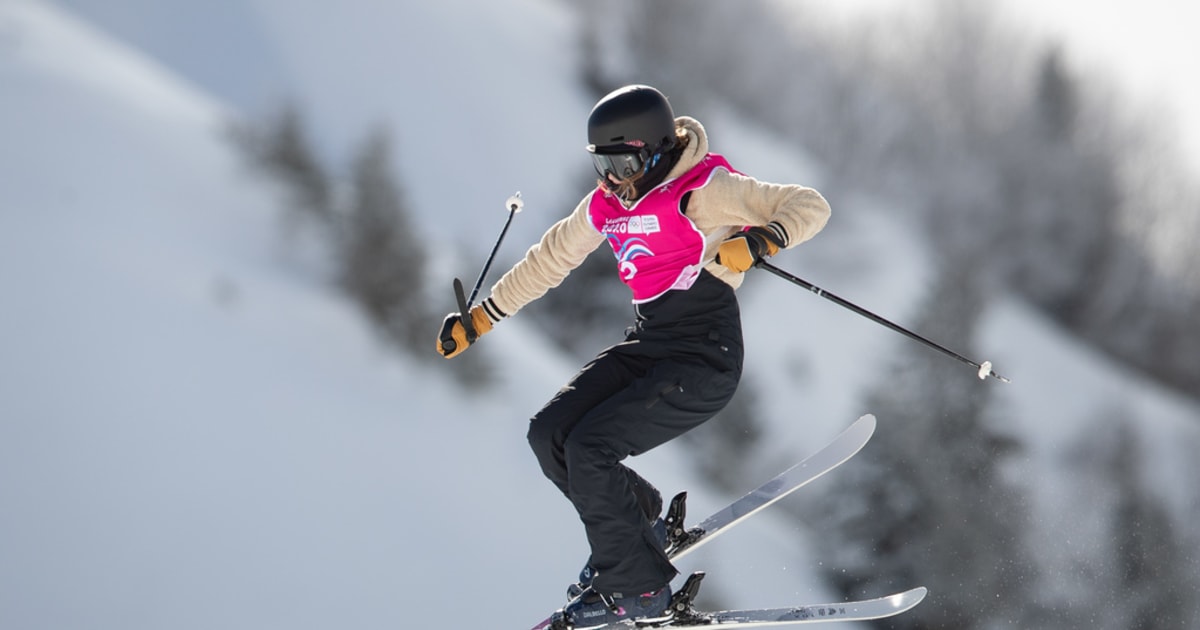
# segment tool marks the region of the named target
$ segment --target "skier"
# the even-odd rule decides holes
[[[761,259],[808,240],[823,228],[831,211],[826,200],[810,187],[764,183],[736,171],[721,155],[710,153],[705,127],[689,116],[676,117],[666,97],[653,87],[632,84],[609,93],[594,106],[588,118],[588,148],[600,181],[569,215],[556,223],[492,288],[490,296],[467,313],[478,336],[556,286],[594,250],[607,240],[616,256],[618,273],[632,292],[636,321],[623,342],[607,349],[590,362],[531,419],[527,438],[543,471],[574,506],[585,528],[591,554],[571,593],[584,593],[562,611],[575,629],[664,616],[671,597],[670,582],[677,572],[663,551],[662,497],[652,484],[621,463],[626,457],[643,453],[694,428],[719,412],[733,396],[742,371],[743,349],[739,309],[734,293],[746,271]],[[443,322],[436,348],[447,359],[458,355],[470,345],[460,312],[449,314]]]

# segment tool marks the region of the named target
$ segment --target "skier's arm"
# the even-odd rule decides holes
[[[689,203],[688,213],[702,230],[710,234],[723,234],[736,240],[719,243],[709,255],[715,256],[722,250],[724,265],[733,271],[743,271],[758,258],[776,253],[779,249],[792,247],[811,238],[825,226],[831,211],[828,203],[816,190],[805,186],[766,183],[744,175],[722,171],[715,174],[709,185],[697,191]],[[740,232],[742,226],[754,226],[749,232]],[[739,261],[730,265],[730,258]]]
[[[491,289],[491,295],[480,303],[471,308],[470,316],[477,335],[481,336],[490,331],[495,323],[514,314],[527,304],[541,297],[551,288],[555,287],[593,251],[604,241],[604,237],[591,224],[587,211],[590,194],[570,215],[551,226],[538,243],[530,248],[523,259],[502,276]],[[451,313],[444,320],[437,346],[438,352],[448,359],[457,356],[470,344],[458,313]],[[455,344],[444,344],[443,339],[452,339]],[[445,346],[452,346],[454,350],[447,350]]]
[[[768,183],[740,174],[721,171],[715,175],[709,185],[698,191],[699,202],[724,225],[769,226],[780,232],[785,243],[784,248],[792,247],[811,238],[824,227],[831,213],[829,204],[815,189],[805,186]]]
[[[491,289],[491,295],[485,303],[490,302],[497,312],[488,315],[511,316],[527,304],[541,297],[550,289],[559,285],[571,271],[578,267],[591,252],[604,242],[604,237],[592,224],[588,215],[589,194],[580,203],[572,213],[549,228],[540,241],[529,249],[524,257],[498,280]]]

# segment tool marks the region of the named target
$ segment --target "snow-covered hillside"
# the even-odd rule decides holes
[[[44,1],[3,0],[0,11],[0,369],[0,628],[389,628],[431,626],[448,612],[487,616],[494,627],[521,627],[555,606],[587,551],[571,507],[542,478],[524,442],[525,421],[576,369],[520,318],[504,322],[485,341],[506,366],[493,390],[463,390],[442,373],[385,351],[351,304],[293,271],[279,255],[275,196],[246,175],[222,131],[236,110],[147,56]],[[555,4],[524,0],[493,9],[486,20],[461,21],[459,2],[407,3],[392,9],[364,0],[339,2],[337,11],[259,0],[253,6],[332,151],[342,150],[379,119],[395,126],[406,187],[431,234],[450,217],[482,227],[446,244],[447,275],[472,275],[502,220],[501,202],[518,187],[528,202],[504,249],[509,258],[558,217],[581,165],[582,122],[591,103],[573,74],[569,12]],[[1051,481],[1063,451],[1099,410],[1119,403],[1137,413],[1157,449],[1161,478],[1180,496],[1190,490],[1180,477],[1186,445],[1197,441],[1196,405],[1148,385],[1071,341],[1018,304],[998,296],[985,321],[983,352],[1014,384],[989,383],[1031,447],[1028,474],[1047,479],[1043,519],[1062,519],[1053,506],[1069,486]],[[749,363],[775,432],[761,456],[764,468],[805,456],[863,412],[859,396],[904,339],[820,299],[764,276],[751,278],[743,292]],[[819,239],[778,259],[780,265],[903,323],[931,275],[921,244],[876,199],[834,200],[835,220]],[[823,556],[795,525],[765,514],[680,566],[710,569],[709,588],[743,607],[831,599],[809,571]],[[706,120],[716,142],[741,169],[769,180],[821,184],[820,166],[728,113]],[[700,516],[729,498],[697,485],[682,446],[673,443],[634,462],[667,493],[689,488],[693,515]],[[778,338],[780,310],[789,311],[822,334]],[[775,542],[800,535],[801,548],[782,557]]]
[[[0,628],[397,628],[455,608],[468,584],[499,583],[474,596],[503,625],[517,625],[556,602],[563,577],[585,556],[567,510],[561,508],[522,449],[524,416],[569,373],[516,328],[497,344],[521,344],[533,352],[513,354],[514,379],[501,394],[474,400],[435,373],[404,363],[378,347],[356,311],[325,289],[298,281],[275,256],[274,196],[244,179],[220,132],[228,112],[141,56],[41,3],[21,1],[0,4],[2,111],[0,165],[0,285],[5,288],[0,355]],[[531,549],[562,549],[561,558],[534,563]],[[529,568],[549,565],[559,570],[540,579]]]
[[[576,369],[552,353],[518,320],[490,339],[509,367],[493,392],[462,392],[441,373],[416,366],[381,349],[355,310],[330,291],[292,273],[278,255],[274,195],[245,178],[221,131],[230,111],[138,53],[43,3],[21,0],[0,5],[0,79],[4,92],[0,285],[7,289],[0,343],[0,502],[6,507],[0,522],[0,626],[15,628],[403,627],[431,623],[460,606],[464,592],[500,626],[518,626],[559,604],[563,586],[587,555],[580,528],[568,505],[542,478],[524,443],[524,420]],[[644,464],[667,490],[684,488],[687,477],[676,455],[666,452]],[[720,498],[696,491],[692,504],[702,513]]]

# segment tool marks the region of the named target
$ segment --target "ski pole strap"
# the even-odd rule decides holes
[[[459,309],[459,313],[466,335],[468,343],[473,343],[478,337],[470,313],[470,309],[465,294],[464,288],[461,280],[455,278],[453,282],[454,288]]]

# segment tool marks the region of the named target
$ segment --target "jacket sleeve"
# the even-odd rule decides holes
[[[785,238],[785,247],[792,247],[811,238],[825,226],[831,213],[830,206],[820,193],[810,187],[768,183],[740,174],[721,171],[716,173],[708,185],[696,192],[688,208],[689,215],[707,235],[728,228],[725,235],[746,226],[764,226],[773,222],[781,227]]]
[[[747,226],[768,226],[783,234],[786,249],[812,238],[825,226],[831,213],[830,206],[820,193],[811,188],[798,185],[785,185],[761,182],[751,177],[721,170],[715,173],[707,186],[696,191],[688,202],[687,214],[706,236],[705,268],[711,273],[736,288],[741,284],[745,274],[733,271],[715,262],[716,253],[723,240]]]
[[[523,259],[517,263],[493,285],[489,299],[498,311],[500,317],[511,316],[527,304],[541,297],[550,289],[559,285],[569,273],[581,264],[588,255],[604,242],[604,237],[591,223],[588,215],[589,193],[571,214],[556,223],[547,230],[539,242],[530,248]]]

